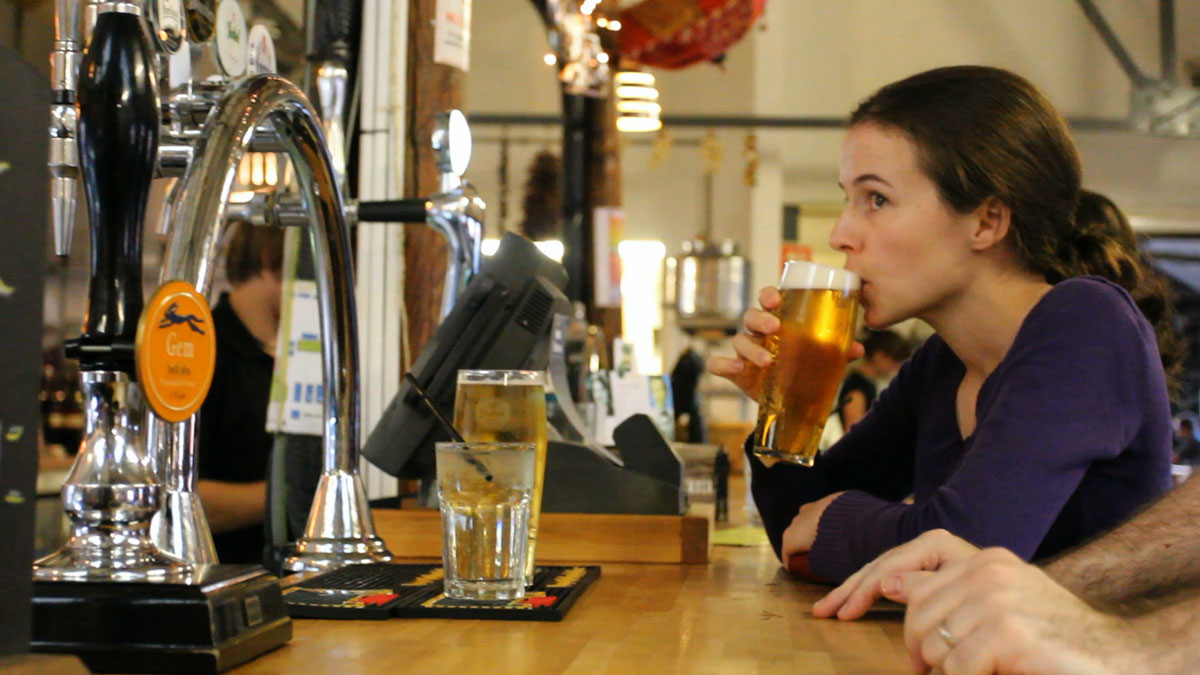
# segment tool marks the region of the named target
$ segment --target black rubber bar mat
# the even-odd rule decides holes
[[[428,618],[547,621],[561,621],[579,596],[600,574],[599,566],[538,567],[534,579],[523,598],[510,601],[481,602],[449,599],[443,595],[443,572],[441,564],[399,564],[378,563],[343,567],[309,579],[283,591],[289,615],[294,618],[347,619]]]

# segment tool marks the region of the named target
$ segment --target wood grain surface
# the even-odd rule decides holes
[[[537,548],[538,561],[544,563],[642,562],[703,564],[708,562],[712,547],[712,519],[703,515],[672,516],[648,515],[542,513]],[[372,512],[376,530],[397,558],[436,558],[442,555],[440,512],[432,510],[395,510],[377,509]]]
[[[239,674],[296,672],[339,675],[383,673],[638,673],[911,673],[902,638],[902,615],[896,610],[878,611],[855,623],[813,619],[808,608],[827,589],[786,577],[768,547],[716,547],[709,565],[603,564],[601,577],[580,598],[562,623],[463,620],[419,620],[357,621],[297,620],[291,643],[234,671]]]

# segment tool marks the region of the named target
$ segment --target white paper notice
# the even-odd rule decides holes
[[[322,436],[324,417],[324,390],[319,311],[316,282],[308,280],[294,280],[285,301],[289,305],[287,313],[289,320],[286,332],[282,330],[277,351],[272,400],[268,410],[268,431]]]
[[[434,27],[434,47],[433,58],[434,62],[456,67],[464,71],[469,70],[471,0],[437,0]]]

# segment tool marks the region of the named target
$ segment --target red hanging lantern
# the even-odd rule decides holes
[[[716,60],[741,39],[762,14],[767,0],[644,0],[640,3],[620,11],[622,57],[644,65],[668,69],[680,69],[698,62]]]

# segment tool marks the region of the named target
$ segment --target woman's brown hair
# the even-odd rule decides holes
[[[1128,220],[1118,207],[1104,195],[1084,189],[1075,216],[1077,228],[1070,252],[1074,259],[1070,265],[1081,270],[1081,274],[1104,276],[1127,290],[1155,330],[1161,358],[1172,398],[1178,395],[1178,381],[1184,355],[1184,347],[1178,336],[1172,297],[1167,280],[1155,271],[1141,248]]]
[[[1020,263],[1053,284],[1067,278],[1084,275],[1101,275],[1125,288],[1154,327],[1172,395],[1177,390],[1176,377],[1182,357],[1166,285],[1144,262],[1132,233],[1117,235],[1112,227],[1099,227],[1090,213],[1078,213],[1082,193],[1080,158],[1064,120],[1039,90],[1022,77],[1002,69],[980,66],[953,66],[926,71],[883,87],[854,110],[849,124],[873,123],[902,131],[916,145],[921,168],[937,185],[941,199],[958,213],[969,213],[991,197],[1003,202],[1011,211],[1011,234]]]

